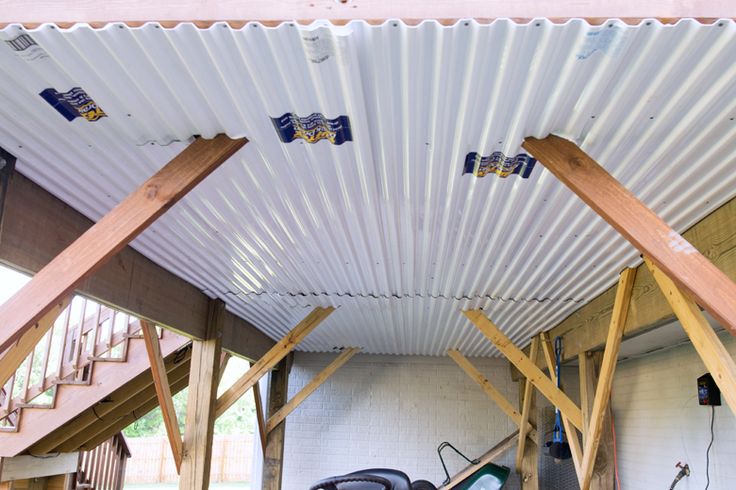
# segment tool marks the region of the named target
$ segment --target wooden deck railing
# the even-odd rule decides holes
[[[122,490],[124,484],[126,464],[131,455],[122,433],[118,433],[110,439],[92,450],[80,453],[80,459],[79,468],[76,475],[76,489],[113,490]]]

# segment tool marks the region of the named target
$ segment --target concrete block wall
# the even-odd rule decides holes
[[[613,406],[618,448],[619,471],[622,488],[629,490],[668,488],[677,472],[675,465],[678,461],[689,464],[692,474],[678,483],[676,490],[702,489],[706,487],[705,456],[710,437],[710,407],[698,406],[696,379],[707,371],[691,344],[681,346],[619,363],[615,375],[613,393]],[[715,408],[714,441],[710,454],[710,490],[729,490],[736,487],[736,419],[723,399],[723,406]],[[732,356],[736,356],[736,342],[729,334],[722,334],[721,338]]]
[[[339,370],[295,411],[287,420],[284,462],[284,490],[303,490],[322,478],[371,467],[390,467],[404,470],[413,480],[426,479],[439,485],[445,478],[436,452],[437,445],[444,441],[449,441],[472,458],[480,455],[516,429],[514,424],[450,358],[364,355],[358,354]],[[297,353],[290,377],[289,396],[293,396],[336,356],[327,354]],[[517,383],[511,380],[507,361],[500,359],[471,359],[474,363],[513,404],[518,403]],[[460,470],[466,463],[448,452],[447,459],[451,475]],[[513,468],[514,450],[507,453],[500,463]],[[507,488],[518,488],[518,477],[513,473]]]

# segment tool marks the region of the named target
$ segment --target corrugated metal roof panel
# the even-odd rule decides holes
[[[429,21],[412,27],[395,20],[379,25],[284,24],[272,29],[253,22],[238,30],[222,23],[203,30],[185,23],[169,30],[153,23],[134,29],[121,24],[94,29],[81,24],[65,30],[49,24],[30,31],[11,25],[0,32],[7,41],[25,33],[37,44],[16,52],[8,43],[0,48],[0,145],[17,154],[21,171],[91,218],[97,219],[185,146],[193,134],[246,136],[252,141],[133,243],[142,253],[211,294],[274,337],[280,337],[314,305],[334,305],[340,308],[302,344],[306,350],[326,350],[349,343],[377,353],[441,354],[449,347],[461,347],[468,355],[490,355],[494,351],[459,313],[460,308],[481,307],[518,343],[551,326],[615,282],[619,270],[638,261],[638,253],[538,164],[528,178],[462,175],[467,154],[517,156],[523,137],[555,133],[572,139],[674,227],[682,231],[735,194],[736,23],[725,20],[709,26],[690,20],[667,26],[651,20],[632,27],[616,20],[595,27],[577,19],[560,25],[542,19],[524,25],[500,19],[484,26],[468,20],[448,27]],[[352,142],[282,143],[272,120],[287,113],[349,118]],[[66,120],[38,94],[48,88],[64,93],[78,86],[105,111],[106,118]]]

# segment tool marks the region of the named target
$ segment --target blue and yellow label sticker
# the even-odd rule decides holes
[[[335,145],[340,145],[347,141],[352,141],[352,133],[350,123],[348,116],[339,116],[333,119],[328,118],[320,113],[314,113],[305,117],[300,117],[293,113],[287,113],[277,118],[271,118],[274,126],[282,142],[287,143],[291,142],[296,139],[302,139],[309,143],[315,143],[321,140],[326,140]]]
[[[96,103],[81,87],[75,87],[66,92],[59,92],[52,88],[48,88],[42,91],[39,95],[60,113],[64,117],[70,122],[79,116],[89,121],[93,122],[107,116],[105,113]]]
[[[519,175],[522,178],[526,179],[530,176],[536,162],[536,159],[526,154],[519,154],[515,156],[508,157],[499,151],[495,151],[487,156],[482,156],[476,152],[472,152],[467,154],[464,165],[463,174],[470,173],[477,177],[483,177],[489,174],[494,174],[499,177],[505,178],[513,174]]]

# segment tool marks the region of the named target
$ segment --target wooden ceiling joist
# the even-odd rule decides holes
[[[736,336],[736,283],[704,256],[690,243],[666,223],[573,142],[553,135],[542,139],[526,138],[522,146],[563,183],[664,272],[681,288],[716,318],[728,330]]]
[[[211,140],[197,139],[158,172],[125,199],[50,262],[13,296],[0,307],[0,317],[3,321],[0,331],[0,351],[6,350],[30,329],[61,300],[73,292],[77,285],[123,248],[143,230],[246,143],[246,139],[234,140],[222,135]]]
[[[550,402],[559,407],[561,411],[572,423],[578,429],[582,429],[582,413],[579,407],[563,392],[556,387],[554,382],[543,373],[532,360],[517,347],[500,330],[481,310],[471,310],[462,312],[496,347]]]
[[[454,360],[459,367],[474,381],[478,384],[487,396],[498,405],[501,409],[517,426],[521,426],[522,422],[522,415],[508,400],[460,351],[452,349],[447,352],[450,358]],[[526,435],[536,443],[538,440],[536,429],[527,421],[526,426]]]
[[[99,26],[109,23],[125,22],[135,25],[148,21],[159,21],[170,27],[182,22],[193,22],[204,28],[217,21],[229,21],[235,27],[240,27],[248,21],[258,21],[271,25],[302,19],[305,23],[324,19],[340,24],[356,19],[364,19],[375,24],[398,18],[414,23],[422,19],[436,19],[444,23],[453,23],[459,19],[476,19],[485,23],[498,18],[512,18],[524,23],[534,18],[545,17],[562,21],[574,18],[585,18],[594,23],[600,23],[615,16],[633,22],[646,18],[659,17],[666,21],[684,17],[711,19],[736,14],[732,5],[726,0],[696,0],[688,2],[673,0],[662,0],[652,4],[627,0],[581,2],[572,0],[549,2],[534,0],[507,2],[500,0],[474,0],[425,2],[421,0],[405,0],[400,2],[357,0],[301,0],[286,2],[276,2],[265,0],[251,0],[247,2],[207,0],[203,1],[189,0],[157,2],[110,0],[101,5],[96,2],[59,1],[55,2],[29,3],[18,0],[10,0],[3,3],[0,25],[18,22],[30,27],[45,22],[67,23],[86,22]]]
[[[353,357],[361,349],[354,347],[350,347],[341,352],[338,356],[291,399],[273,415],[269,418],[266,424],[266,433],[270,432],[277,426],[333,374]]]
[[[262,378],[269,370],[273,368],[293,350],[306,336],[334,311],[334,307],[316,307],[283,338],[260,359],[239,379],[225,392],[217,399],[216,417],[220,416]]]

